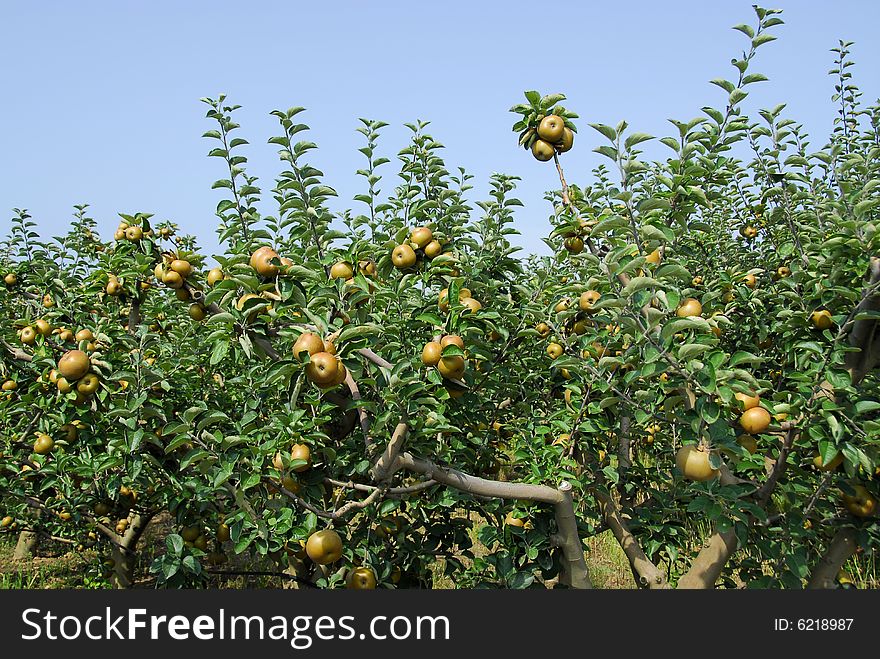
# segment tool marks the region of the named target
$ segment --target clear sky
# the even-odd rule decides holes
[[[359,116],[387,121],[379,151],[393,159],[409,134],[401,124],[418,119],[431,120],[431,134],[446,146],[444,157],[449,167],[463,166],[475,176],[475,198],[485,197],[489,174],[498,171],[523,177],[517,194],[526,206],[518,214],[519,243],[528,251],[546,252],[540,238],[550,230],[542,192],[557,185],[553,168],[517,148],[509,109],[527,89],[567,94],[567,106],[581,115],[575,149],[563,157],[569,181],[584,184],[601,157],[591,151],[603,138],[585,124],[626,119],[632,128],[661,137],[673,132],[667,118],[691,119],[707,104],[722,106],[725,94],[707,80],[733,76],[730,61],[748,41],[730,26],[755,20],[750,2],[737,0],[593,2],[565,1],[326,2],[194,0],[0,2],[0,89],[0,234],[7,233],[12,207],[29,208],[44,235],[65,232],[74,203],[88,203],[105,237],[116,227],[117,213],[143,211],[180,223],[210,253],[217,251],[214,210],[221,193],[209,186],[224,173],[221,159],[205,157],[211,145],[199,136],[211,127],[199,98],[224,92],[243,107],[238,116],[252,172],[268,192],[278,168],[276,147],[266,143],[278,124],[269,111],[300,104],[319,149],[310,158],[340,195],[337,205],[360,206],[350,198],[364,189],[354,171],[363,165],[362,136],[355,132]],[[745,107],[752,110],[788,102],[787,115],[804,124],[818,148],[829,132],[834,115],[830,49],[841,39],[854,40],[855,76],[869,102],[880,96],[879,1],[783,0],[770,5],[784,9],[785,26],[774,28],[779,40],[761,48],[754,68],[771,79],[754,86]],[[385,190],[396,183],[391,164],[385,167]],[[271,198],[262,212],[273,213]]]

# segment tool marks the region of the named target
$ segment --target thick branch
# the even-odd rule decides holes
[[[723,568],[738,546],[735,531],[731,529],[723,533],[716,533],[710,538],[708,543],[699,553],[692,563],[690,568],[686,574],[682,576],[677,585],[677,589],[708,589],[713,588]]]
[[[826,589],[835,587],[835,580],[844,563],[853,555],[857,548],[856,530],[847,527],[839,529],[830,544],[826,552],[814,568],[807,585],[808,589]]]
[[[601,515],[623,550],[629,561],[631,569],[641,587],[652,589],[665,589],[669,587],[665,574],[647,557],[639,543],[630,531],[626,522],[612,497],[604,492],[596,490],[595,495]]]
[[[5,349],[9,352],[13,359],[29,362],[33,361],[33,356],[23,350],[19,348],[15,348],[5,341],[0,341]]]
[[[576,589],[592,589],[592,584],[587,570],[582,543],[578,534],[577,523],[571,491],[573,486],[566,481],[562,481],[557,489],[562,499],[554,505],[554,511],[557,528],[557,534],[551,538],[554,545],[559,548],[562,554],[562,566],[560,578],[560,583],[565,586]]]
[[[423,474],[437,482],[474,495],[506,499],[527,500],[555,505],[562,500],[562,496],[558,490],[550,486],[489,480],[466,474],[455,469],[439,466],[427,460],[416,457],[405,451],[398,457],[398,467],[416,473]]]
[[[849,332],[849,341],[851,346],[860,350],[846,354],[846,364],[854,384],[858,384],[880,361],[880,335],[877,331],[877,321],[873,318],[865,318],[854,321]],[[880,258],[872,256],[869,268],[869,280],[861,300],[850,317],[854,317],[859,313],[869,311],[880,311],[880,294],[877,289],[880,285]]]
[[[534,501],[553,505],[557,524],[557,533],[552,539],[563,555],[563,567],[559,583],[572,588],[592,588],[587,571],[582,544],[578,535],[576,518],[571,493],[571,485],[563,480],[558,489],[542,485],[496,481],[477,477],[418,458],[404,451],[398,458],[398,467],[413,472],[423,474],[444,485],[478,496]]]
[[[357,350],[357,353],[364,357],[369,361],[380,367],[384,368],[393,369],[394,365],[381,357],[371,350],[366,348]]]
[[[383,453],[377,460],[371,472],[371,476],[373,480],[378,482],[385,481],[393,475],[395,469],[398,465],[397,458],[404,445],[408,432],[407,420],[403,417],[396,427]]]

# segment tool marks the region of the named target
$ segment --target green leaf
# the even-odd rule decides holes
[[[729,361],[729,366],[732,367],[736,366],[742,363],[759,364],[766,360],[763,358],[746,351],[738,351],[732,355]]]
[[[373,323],[366,323],[359,325],[349,324],[344,327],[339,336],[339,342],[340,344],[358,337],[371,336],[377,336],[383,333],[382,327]]]
[[[752,41],[752,46],[756,48],[766,43],[776,40],[777,37],[765,32],[755,37]]]
[[[754,29],[749,26],[745,24],[740,24],[733,27],[733,29],[737,30],[743,33],[751,39],[754,37]]]
[[[590,126],[602,134],[611,141],[613,142],[616,140],[617,136],[615,129],[610,126],[602,124],[592,124],[591,122]]]
[[[229,343],[226,341],[219,341],[214,344],[209,361],[210,366],[214,366],[220,363],[227,356],[229,349]]]
[[[625,139],[624,144],[625,149],[629,150],[634,146],[640,143],[654,139],[654,137],[648,134],[636,132],[631,134]]]
[[[636,292],[647,288],[660,286],[660,282],[651,277],[638,276],[640,277],[633,277],[621,292],[621,295],[625,297],[631,297]]]
[[[184,540],[180,535],[173,533],[166,536],[166,545],[169,552],[175,555],[179,555],[183,552],[184,546]]]
[[[681,360],[685,361],[701,354],[712,347],[708,345],[691,343],[692,344],[686,344],[681,346],[678,351],[678,355]]]

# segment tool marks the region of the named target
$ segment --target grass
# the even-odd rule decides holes
[[[875,589],[880,588],[880,574],[878,574],[878,558],[874,551],[856,555],[845,564],[842,571],[850,576],[855,587],[859,589]]]
[[[40,555],[28,561],[14,561],[12,557],[16,538],[14,534],[1,534],[0,539],[0,589],[63,589],[106,588],[111,585],[92,568],[99,563],[95,551],[74,552],[66,545],[47,543],[41,545]],[[586,562],[594,587],[598,589],[632,589],[636,587],[625,554],[609,530],[586,540]],[[148,566],[154,556],[164,551],[164,539],[171,527],[170,520],[158,519],[148,529],[143,539],[144,552],[138,574],[137,588],[154,588],[155,580],[148,574]],[[846,563],[843,569],[858,589],[880,589],[880,561],[874,552],[864,552],[856,555]],[[211,575],[206,586],[214,588],[237,589],[260,588],[280,588],[290,585],[275,577],[259,575],[249,576],[235,576]],[[456,589],[455,579],[444,574],[445,563],[441,558],[432,567],[435,589]],[[474,545],[472,550],[477,557],[487,555],[490,550],[477,540],[479,527],[485,522],[477,516],[470,531]],[[247,569],[248,557],[242,556],[232,564],[219,569]]]
[[[587,539],[588,552],[586,558],[588,572],[593,582],[594,589],[635,589],[636,585],[629,567],[629,562],[620,545],[609,530]]]
[[[87,567],[92,563],[95,556],[94,552],[71,552],[68,546],[45,542],[40,552],[50,552],[49,556],[37,556],[28,561],[14,561],[13,556],[16,536],[12,534],[4,534],[0,539],[0,589],[77,589],[109,587],[108,583],[90,576]]]

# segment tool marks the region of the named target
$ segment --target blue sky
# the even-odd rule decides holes
[[[354,171],[363,165],[358,117],[388,121],[379,151],[393,159],[407,138],[404,121],[431,120],[430,132],[444,145],[447,166],[463,166],[475,176],[474,198],[485,197],[489,174],[498,171],[520,176],[519,242],[528,252],[547,252],[540,239],[550,231],[544,191],[557,185],[552,164],[538,162],[516,146],[509,109],[527,89],[567,94],[566,105],[581,115],[575,148],[563,157],[569,182],[585,183],[601,157],[591,151],[602,138],[585,124],[626,119],[633,129],[659,136],[671,134],[667,118],[692,119],[705,104],[723,105],[725,95],[707,80],[733,76],[729,62],[747,43],[731,25],[755,20],[749,1],[532,2],[270,2],[186,1],[115,2],[4,2],[0,34],[0,89],[0,233],[7,233],[12,207],[28,207],[44,236],[65,232],[74,203],[88,203],[105,237],[114,230],[118,212],[150,211],[196,235],[207,253],[217,252],[214,210],[221,193],[209,185],[223,174],[223,161],[205,156],[211,145],[199,136],[211,127],[199,98],[224,92],[243,107],[238,114],[252,172],[267,192],[279,167],[275,147],[265,142],[277,129],[269,111],[301,104],[309,110],[302,115],[319,147],[311,159],[341,195],[336,206],[359,207],[350,198],[364,189]],[[777,41],[761,48],[754,70],[768,75],[771,81],[752,86],[747,110],[788,103],[787,115],[804,124],[818,148],[829,131],[834,117],[830,50],[840,38],[854,41],[855,77],[869,102],[880,96],[880,45],[876,39],[880,2],[792,0],[771,4],[785,10]],[[396,182],[389,164],[383,182],[386,191]]]

